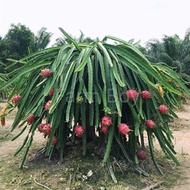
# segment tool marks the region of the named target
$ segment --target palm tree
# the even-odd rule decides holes
[[[181,46],[181,50],[180,53],[181,51],[181,56],[183,59],[183,61],[185,66],[184,70],[185,68],[185,73],[189,75],[190,75],[190,27],[186,32],[184,39],[182,42]]]
[[[45,31],[48,30],[44,27],[42,27],[38,32],[36,36],[34,38],[34,43],[32,49],[33,52],[35,52],[39,50],[45,49],[49,44],[51,39],[52,33]]]
[[[185,80],[190,81],[190,30],[187,30],[186,34],[183,40],[181,39],[180,39],[178,35],[170,36],[165,35],[161,42],[160,41],[156,39],[150,40],[147,44],[146,48],[147,48],[146,56],[151,62],[156,63],[161,62],[165,63],[170,66],[182,76]]]
[[[179,46],[179,40],[180,40],[178,36],[176,35],[171,37],[165,35],[161,43],[159,40],[155,39],[150,40],[147,44],[149,58],[150,60],[151,61],[156,63],[157,62],[162,62],[166,63],[170,66],[175,67],[177,67],[176,63],[173,61],[176,60],[177,52],[177,50]]]

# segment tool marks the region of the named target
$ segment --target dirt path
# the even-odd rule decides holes
[[[175,187],[171,189],[176,190],[190,190],[190,102],[188,102],[188,104],[183,107],[184,108],[176,112],[179,117],[179,118],[174,120],[174,122],[172,122],[174,139],[173,141],[175,146],[175,150],[177,151],[177,156],[180,161],[181,161],[181,165],[179,168],[184,172],[182,172],[184,180],[178,182],[178,185]],[[13,117],[14,113],[8,117],[6,121],[6,126],[4,127],[0,127],[0,161],[5,160],[7,156],[12,155],[13,155],[15,151],[22,143],[27,131],[23,134],[15,141],[11,141],[10,137],[9,140],[4,141],[2,140],[2,136],[8,132],[10,130],[13,119]],[[36,132],[34,142],[37,143],[44,143],[45,141],[41,133]],[[13,134],[15,134],[19,133],[20,129],[16,129]],[[0,109],[3,107],[4,103],[0,103]]]
[[[177,119],[175,119],[174,124],[175,124],[173,132],[174,136],[174,142],[175,150],[177,151],[179,160],[180,160],[181,165],[180,168],[181,168],[183,172],[184,179],[185,180],[177,182],[180,183],[175,187],[171,189],[176,190],[190,190],[190,102],[188,102],[188,104],[183,107],[183,109],[176,112],[179,118]]]
[[[4,158],[10,155],[14,155],[15,151],[22,145],[23,141],[27,134],[27,129],[17,140],[13,141],[11,141],[11,140],[14,136],[12,134],[10,140],[7,141],[1,142],[0,140],[0,161],[6,159]],[[34,142],[37,143],[42,143],[44,142],[44,138],[43,138],[42,134],[38,133],[36,133],[34,137]],[[7,128],[3,130],[2,127],[0,130],[0,134],[2,134],[2,129],[3,131],[3,135],[8,133],[10,128],[8,126]],[[15,130],[14,134],[17,134],[21,131],[18,129],[16,130]],[[9,123],[8,121],[7,123]]]
[[[4,136],[11,130],[11,125],[12,125],[15,112],[14,113],[10,113],[12,114],[6,118],[6,125],[3,127],[0,126],[0,161],[4,159],[8,156],[10,155],[14,155],[15,151],[21,146],[25,137],[28,132],[28,130],[25,131],[17,140],[13,141],[10,140],[17,134],[19,134],[20,130],[19,128],[14,130],[14,132],[7,138],[8,140],[3,141]],[[45,141],[42,135],[38,132],[36,132],[36,134],[34,136],[34,143],[36,144],[40,144],[44,142],[46,142]],[[5,103],[0,103],[0,111],[5,105]]]

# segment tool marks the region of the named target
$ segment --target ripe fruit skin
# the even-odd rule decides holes
[[[22,97],[19,95],[15,95],[12,99],[12,103],[16,104]]]
[[[150,99],[151,97],[151,95],[149,91],[145,90],[141,92],[141,95],[143,99]]]
[[[136,90],[132,89],[126,91],[126,95],[129,100],[133,100],[136,99],[138,94]]]
[[[107,134],[108,130],[108,127],[103,125],[101,127],[101,132],[105,134]]]
[[[159,112],[163,114],[166,114],[168,111],[168,107],[164,105],[160,105],[158,108]]]
[[[152,120],[146,120],[145,123],[148,128],[154,128],[155,126],[155,122]]]
[[[52,73],[50,69],[46,68],[44,69],[42,69],[40,75],[43,77],[50,77]]]
[[[28,124],[32,123],[33,121],[34,123],[35,117],[34,115],[30,115],[27,119],[28,120],[26,120]]]
[[[58,137],[54,136],[52,140],[52,145],[53,145],[57,144],[58,140]]]
[[[79,137],[83,135],[84,131],[83,127],[80,125],[76,125],[74,129],[74,131],[75,135]]]
[[[42,123],[37,126],[39,127],[37,127],[39,132],[43,132],[43,128],[45,124]]]
[[[52,129],[50,124],[45,124],[43,127],[43,133],[46,135],[50,135]]]
[[[52,96],[53,96],[54,92],[54,88],[51,88],[49,92],[49,95]]]
[[[111,125],[112,123],[112,121],[110,117],[108,116],[104,116],[102,119],[102,123],[101,121],[102,125],[102,126],[106,126],[107,127]]]
[[[137,150],[136,154],[139,160],[145,160],[146,158],[146,154],[144,150]]]
[[[129,133],[130,131],[130,129],[128,125],[124,123],[121,123],[118,127],[118,129],[120,133],[125,135]]]
[[[50,100],[44,105],[46,106],[44,106],[46,110],[49,110],[49,108],[51,104],[52,101]]]

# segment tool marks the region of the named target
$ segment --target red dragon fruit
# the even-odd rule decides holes
[[[26,121],[28,124],[31,124],[33,121],[34,123],[35,117],[33,114],[29,116]]]
[[[49,92],[49,95],[52,96],[53,96],[54,92],[54,88],[51,88]]]
[[[121,123],[118,127],[118,129],[120,133],[125,135],[129,133],[130,131],[130,129],[128,125],[123,123]]]
[[[136,154],[139,160],[145,160],[146,158],[146,152],[143,150],[137,150]]]
[[[181,99],[183,98],[182,94],[178,94],[178,98]]]
[[[174,86],[177,88],[179,88],[179,85],[177,84]]]
[[[45,124],[44,123],[40,123],[38,126],[38,130],[41,134],[43,131],[43,129]]]
[[[39,132],[43,132],[43,128],[45,124],[42,123],[37,126],[39,127],[37,127]]]
[[[154,128],[155,126],[155,122],[152,120],[146,120],[145,123],[148,128]]]
[[[81,136],[83,135],[84,131],[83,127],[80,125],[76,125],[74,129],[74,131],[75,135],[80,137]]]
[[[106,126],[107,127],[111,125],[112,123],[112,121],[110,117],[108,116],[104,116],[102,119],[102,123],[101,121],[102,126]]]
[[[16,104],[22,97],[19,95],[15,95],[12,99],[12,103]]]
[[[132,89],[126,91],[126,95],[129,100],[135,100],[136,99],[138,94],[136,90]]]
[[[50,134],[52,130],[51,125],[49,124],[45,124],[43,127],[43,133],[46,135],[50,135]]]
[[[101,132],[105,134],[107,134],[108,130],[108,127],[103,125],[101,127]]]
[[[52,140],[52,145],[56,145],[58,141],[58,137],[54,136]]]
[[[50,77],[52,73],[50,69],[46,68],[44,69],[42,69],[40,75],[43,77]]]
[[[52,101],[50,100],[44,105],[46,106],[44,106],[46,110],[49,110],[49,108],[51,104]]]
[[[168,111],[168,107],[165,105],[160,105],[158,108],[159,112],[163,114],[166,114]]]
[[[149,91],[145,90],[141,92],[141,95],[143,99],[150,99],[151,97],[151,95]]]

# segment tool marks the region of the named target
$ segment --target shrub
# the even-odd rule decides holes
[[[4,89],[9,85],[13,83],[17,84],[9,97],[9,102],[15,94],[23,97],[13,105],[13,110],[16,106],[18,110],[12,126],[12,130],[19,126],[22,130],[13,140],[23,133],[26,128],[29,128],[29,132],[22,145],[15,154],[16,155],[25,148],[25,152],[20,167],[24,164],[28,151],[32,144],[33,137],[38,129],[48,139],[45,149],[45,154],[52,158],[56,149],[60,152],[60,161],[64,161],[62,156],[66,154],[65,150],[66,142],[70,140],[81,139],[82,143],[81,151],[83,155],[86,155],[88,148],[88,143],[94,141],[100,145],[104,153],[103,162],[108,164],[112,178],[116,181],[111,167],[110,156],[116,157],[117,159],[124,158],[135,168],[139,161],[136,152],[140,149],[145,150],[144,134],[148,135],[148,144],[153,162],[159,171],[161,172],[155,159],[153,136],[157,139],[164,153],[178,164],[178,160],[174,157],[175,151],[171,140],[173,136],[168,124],[171,118],[176,117],[174,109],[180,106],[180,102],[179,95],[184,97],[183,93],[189,93],[182,80],[173,70],[162,64],[151,64],[135,46],[115,37],[109,36],[105,37],[102,41],[87,43],[78,43],[67,34],[64,30],[60,28],[63,33],[71,42],[62,46],[48,48],[23,58],[20,62],[24,63],[22,67],[8,73],[9,81],[1,85],[0,89]],[[161,114],[157,108],[161,105],[167,105],[169,111],[165,114]],[[29,125],[25,120],[32,114],[36,119]],[[146,124],[146,121],[154,121],[155,127],[148,128]],[[140,92],[148,92],[148,98],[143,98]],[[126,132],[121,132],[121,123],[123,127],[129,127]],[[169,79],[179,86],[178,88],[168,82]],[[137,170],[146,175],[144,171],[138,168]],[[47,75],[43,76],[45,71],[49,71]],[[111,39],[114,43],[108,43]],[[56,143],[53,142],[56,136]],[[53,93],[49,94],[53,88]],[[42,122],[45,117],[45,123]]]

